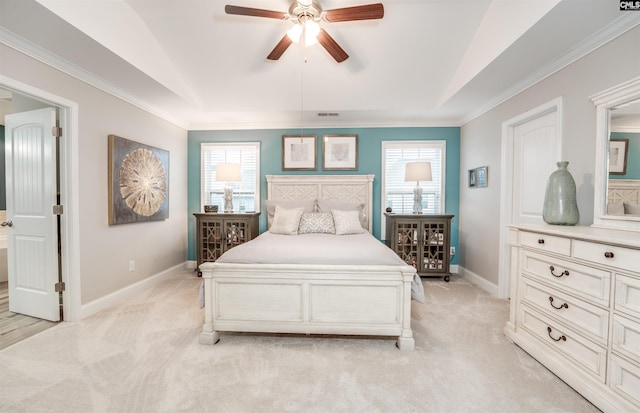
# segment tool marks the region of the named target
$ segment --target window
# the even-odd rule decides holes
[[[424,181],[420,182],[423,192],[423,213],[443,214],[444,209],[446,141],[387,141],[382,143],[382,210],[391,207],[394,213],[402,213],[411,214],[413,210],[413,192],[416,182],[404,182],[405,163],[418,161],[425,162],[431,162],[432,174],[432,181]]]
[[[259,211],[259,171],[260,143],[202,143],[201,148],[201,206],[208,205],[217,205],[220,212],[224,210],[224,201],[223,196],[226,182],[216,182],[216,166],[220,163],[236,163],[241,165],[242,182],[229,182],[233,190],[233,198],[234,212]]]

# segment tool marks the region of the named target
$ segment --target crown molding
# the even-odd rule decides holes
[[[133,105],[147,112],[181,128],[187,130],[189,124],[172,116],[171,116],[154,106],[132,95],[124,90],[105,80],[56,55],[42,47],[0,26],[0,43],[1,43],[47,65],[109,94],[115,97]]]
[[[465,124],[491,110],[520,93],[542,81],[604,45],[639,25],[640,25],[640,14],[630,12],[623,15],[601,30],[590,36],[561,57],[544,66],[530,76],[517,83],[512,87],[494,99],[479,107],[480,108],[461,119],[460,126]]]

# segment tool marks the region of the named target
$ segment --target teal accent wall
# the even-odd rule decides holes
[[[640,133],[632,133],[614,132],[609,136],[613,139],[629,139],[626,174],[622,175],[609,175],[609,179],[632,179],[636,180],[640,179]]]
[[[418,127],[414,128],[340,128],[304,129],[304,134],[314,134],[318,136],[317,161],[318,167],[317,171],[282,171],[282,135],[301,134],[301,129],[294,129],[211,131],[188,131],[188,207],[189,211],[188,260],[196,260],[196,253],[194,245],[195,233],[195,217],[191,214],[201,212],[200,191],[201,180],[200,161],[200,143],[219,142],[261,142],[260,164],[260,190],[262,214],[260,218],[260,232],[266,231],[266,218],[262,201],[266,200],[267,192],[265,175],[274,174],[308,175],[339,174],[374,174],[373,195],[373,235],[379,239],[381,235],[381,193],[382,141],[423,140],[446,140],[446,170],[445,213],[455,215],[452,224],[452,245],[458,250],[458,230],[460,167],[460,127]],[[358,171],[322,171],[321,137],[326,134],[358,134]],[[451,263],[457,264],[457,255]]]

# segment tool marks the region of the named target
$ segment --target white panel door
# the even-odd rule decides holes
[[[555,111],[520,124],[514,128],[513,196],[512,224],[543,224],[542,214],[546,184],[551,173],[557,169],[556,162],[561,161],[561,138],[557,124],[557,114]]]
[[[8,248],[7,252],[8,268],[9,303],[10,311],[58,322],[60,318],[59,303],[59,293],[55,292],[55,285],[58,281],[58,253],[57,220],[52,209],[56,203],[57,193],[56,166],[56,142],[51,130],[56,124],[56,109],[47,108],[33,111],[7,115],[5,119],[5,141],[7,222],[12,224],[7,230]]]

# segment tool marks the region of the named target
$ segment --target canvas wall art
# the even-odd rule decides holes
[[[108,140],[109,168],[109,225],[114,225],[141,222],[163,220],[169,217],[169,152],[165,150],[146,145],[127,139],[113,135],[109,135]]]

